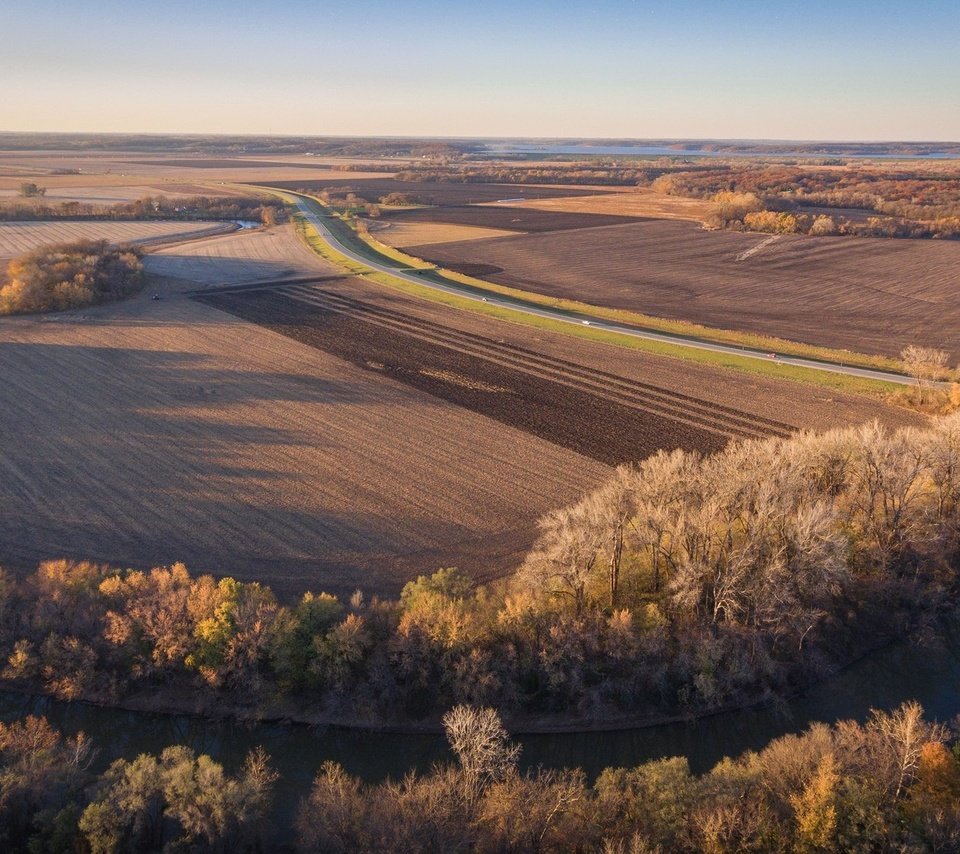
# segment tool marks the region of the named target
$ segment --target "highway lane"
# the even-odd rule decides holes
[[[804,368],[905,385],[916,385],[916,379],[902,375],[883,371],[766,352],[715,342],[641,329],[627,325],[534,305],[493,293],[481,295],[465,286],[460,286],[453,282],[441,284],[398,266],[371,260],[341,243],[331,232],[306,198],[295,195],[296,204],[300,212],[317,230],[321,237],[342,255],[368,268],[423,287],[527,314],[573,325],[580,325],[651,341]]]

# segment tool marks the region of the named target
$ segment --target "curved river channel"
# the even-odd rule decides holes
[[[810,722],[855,718],[863,721],[871,708],[890,709],[911,698],[922,702],[928,717],[946,721],[960,714],[960,646],[954,643],[950,648],[920,648],[901,644],[876,653],[779,708],[767,707],[717,715],[697,721],[621,731],[528,735],[516,737],[522,745],[522,766],[582,767],[591,778],[607,766],[630,766],[665,756],[687,756],[694,772],[706,771],[722,758],[759,748],[780,735],[803,730]],[[284,723],[246,724],[233,721],[217,721],[183,715],[153,715],[0,692],[0,719],[11,720],[29,713],[44,715],[67,735],[81,730],[91,737],[98,751],[94,770],[102,770],[116,757],[132,758],[142,752],[157,753],[171,744],[185,744],[199,753],[208,753],[231,770],[237,769],[250,749],[262,744],[281,776],[276,793],[276,827],[288,829],[298,800],[306,793],[318,768],[326,760],[338,761],[349,772],[371,782],[401,777],[409,770],[427,771],[433,763],[451,758],[442,735],[376,733]]]

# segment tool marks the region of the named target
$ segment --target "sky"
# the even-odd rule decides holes
[[[960,0],[789,2],[742,0],[597,0],[579,3],[533,0],[353,0],[263,0],[259,2],[212,0],[0,0],[0,131],[164,132],[404,136],[788,139],[801,140],[960,140]]]

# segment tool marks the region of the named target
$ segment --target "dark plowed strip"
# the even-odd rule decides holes
[[[787,425],[721,405],[711,403],[686,395],[551,357],[513,345],[458,330],[356,300],[314,286],[284,288],[286,294],[324,309],[358,314],[368,321],[422,337],[428,340],[530,373],[538,374],[565,384],[584,387],[588,391],[614,397],[621,402],[721,432],[728,437],[761,437],[771,435],[785,436],[792,432]]]
[[[608,464],[641,459],[660,449],[680,448],[708,453],[721,449],[727,441],[718,434],[668,418],[649,415],[591,393],[490,362],[481,358],[398,331],[390,331],[353,315],[329,311],[299,302],[273,290],[198,295],[196,299],[370,370],[377,371],[437,397]]]

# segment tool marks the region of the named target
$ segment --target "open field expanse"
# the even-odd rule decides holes
[[[116,201],[128,201],[147,195],[236,195],[239,191],[228,186],[232,182],[329,179],[382,178],[382,172],[346,172],[336,164],[320,163],[309,157],[287,157],[268,160],[214,157],[186,158],[166,158],[146,158],[143,153],[45,152],[0,151],[0,192],[16,194],[24,181],[32,181],[47,189],[47,199],[54,201],[94,201],[98,190],[104,188],[127,188],[126,198]],[[342,165],[353,165],[353,161],[342,159]]]
[[[446,267],[538,293],[724,328],[769,334],[808,343],[892,356],[908,343],[920,343],[949,350],[955,362],[960,356],[960,242],[783,236],[770,241],[769,235],[705,231],[691,223],[656,221],[585,230],[409,247],[408,252]]]
[[[870,399],[752,374],[744,374],[705,364],[675,359],[611,345],[574,338],[566,334],[505,321],[475,313],[458,310],[433,301],[424,300],[358,277],[318,282],[316,288],[361,303],[382,314],[400,314],[431,326],[442,327],[452,343],[461,335],[481,337],[493,351],[504,345],[517,350],[530,351],[549,360],[558,360],[592,372],[616,377],[627,383],[650,387],[651,391],[685,396],[708,406],[732,408],[745,415],[788,425],[792,429],[826,429],[841,425],[857,424],[876,418],[892,425],[923,423],[923,416]],[[285,285],[278,289],[279,294],[299,290]],[[664,430],[661,446],[669,446],[668,435]],[[630,453],[632,459],[643,455],[637,451]]]
[[[547,199],[557,197],[574,197],[598,194],[597,188],[506,184],[403,181],[385,177],[365,178],[361,173],[351,174],[345,178],[342,172],[339,177],[332,179],[314,177],[308,180],[277,180],[269,186],[293,190],[303,189],[310,192],[318,192],[324,190],[350,190],[368,202],[379,202],[381,198],[391,193],[407,194],[425,204],[440,206],[456,206],[521,199]]]
[[[287,595],[311,589],[396,594],[406,579],[445,565],[458,565],[484,578],[509,569],[532,540],[535,518],[601,480],[608,469],[586,458],[397,382],[175,294],[157,303],[144,298],[46,321],[0,320],[0,362],[4,367],[0,406],[5,451],[0,458],[0,561],[23,572],[45,557],[68,554],[138,567],[184,559],[196,571],[216,571],[266,581]]]
[[[126,221],[115,222],[85,221],[64,221],[41,222],[0,222],[0,260],[12,258],[46,244],[70,242],[84,239],[99,240],[108,240],[115,243],[133,243],[148,244],[201,235],[219,233],[236,229],[234,223],[212,222],[157,221],[144,222]]]
[[[676,219],[700,222],[705,220],[713,206],[709,201],[668,195],[645,188],[617,188],[603,194],[562,198],[538,199],[514,203],[517,208],[573,213],[664,219]]]
[[[390,217],[368,221],[369,232],[383,243],[400,248],[413,245],[432,244],[494,238],[514,235],[517,231],[431,221],[418,221],[410,222],[403,218]],[[438,210],[431,208],[427,210]]]
[[[617,225],[638,221],[636,217],[548,211],[517,204],[513,206],[482,205],[431,207],[385,211],[382,219],[386,223],[443,223],[529,233],[534,233]]]
[[[294,276],[338,274],[340,270],[308,249],[298,237],[290,224],[266,229],[245,229],[228,234],[157,249],[145,256],[144,263],[146,271],[162,276],[188,280],[200,284],[235,284],[257,280],[278,279]]]
[[[892,423],[914,423],[917,417],[870,401],[642,354],[455,311],[352,277],[231,296],[282,335],[179,295],[190,284],[171,279],[158,303],[146,298],[40,319],[0,320],[0,349],[5,381],[0,387],[0,422],[5,440],[0,465],[0,562],[26,572],[41,558],[67,554],[140,567],[183,559],[196,571],[218,571],[267,582],[287,596],[309,588],[394,594],[411,576],[456,564],[484,579],[510,570],[533,540],[535,519],[601,481],[609,470],[601,461],[638,458],[656,447],[718,448],[730,436],[856,423],[876,416]],[[299,273],[306,248],[289,243],[290,228],[199,241],[149,257],[148,265],[168,259],[202,283],[239,275],[231,259],[264,257],[273,276],[274,254]],[[189,268],[189,255],[218,259]]]
[[[428,393],[613,466],[645,457],[664,447],[709,452],[721,449],[729,439],[788,434],[787,425],[595,370],[475,334],[458,332],[444,325],[354,299],[324,283],[215,292],[200,298],[208,304],[224,309],[372,371],[385,374]]]

